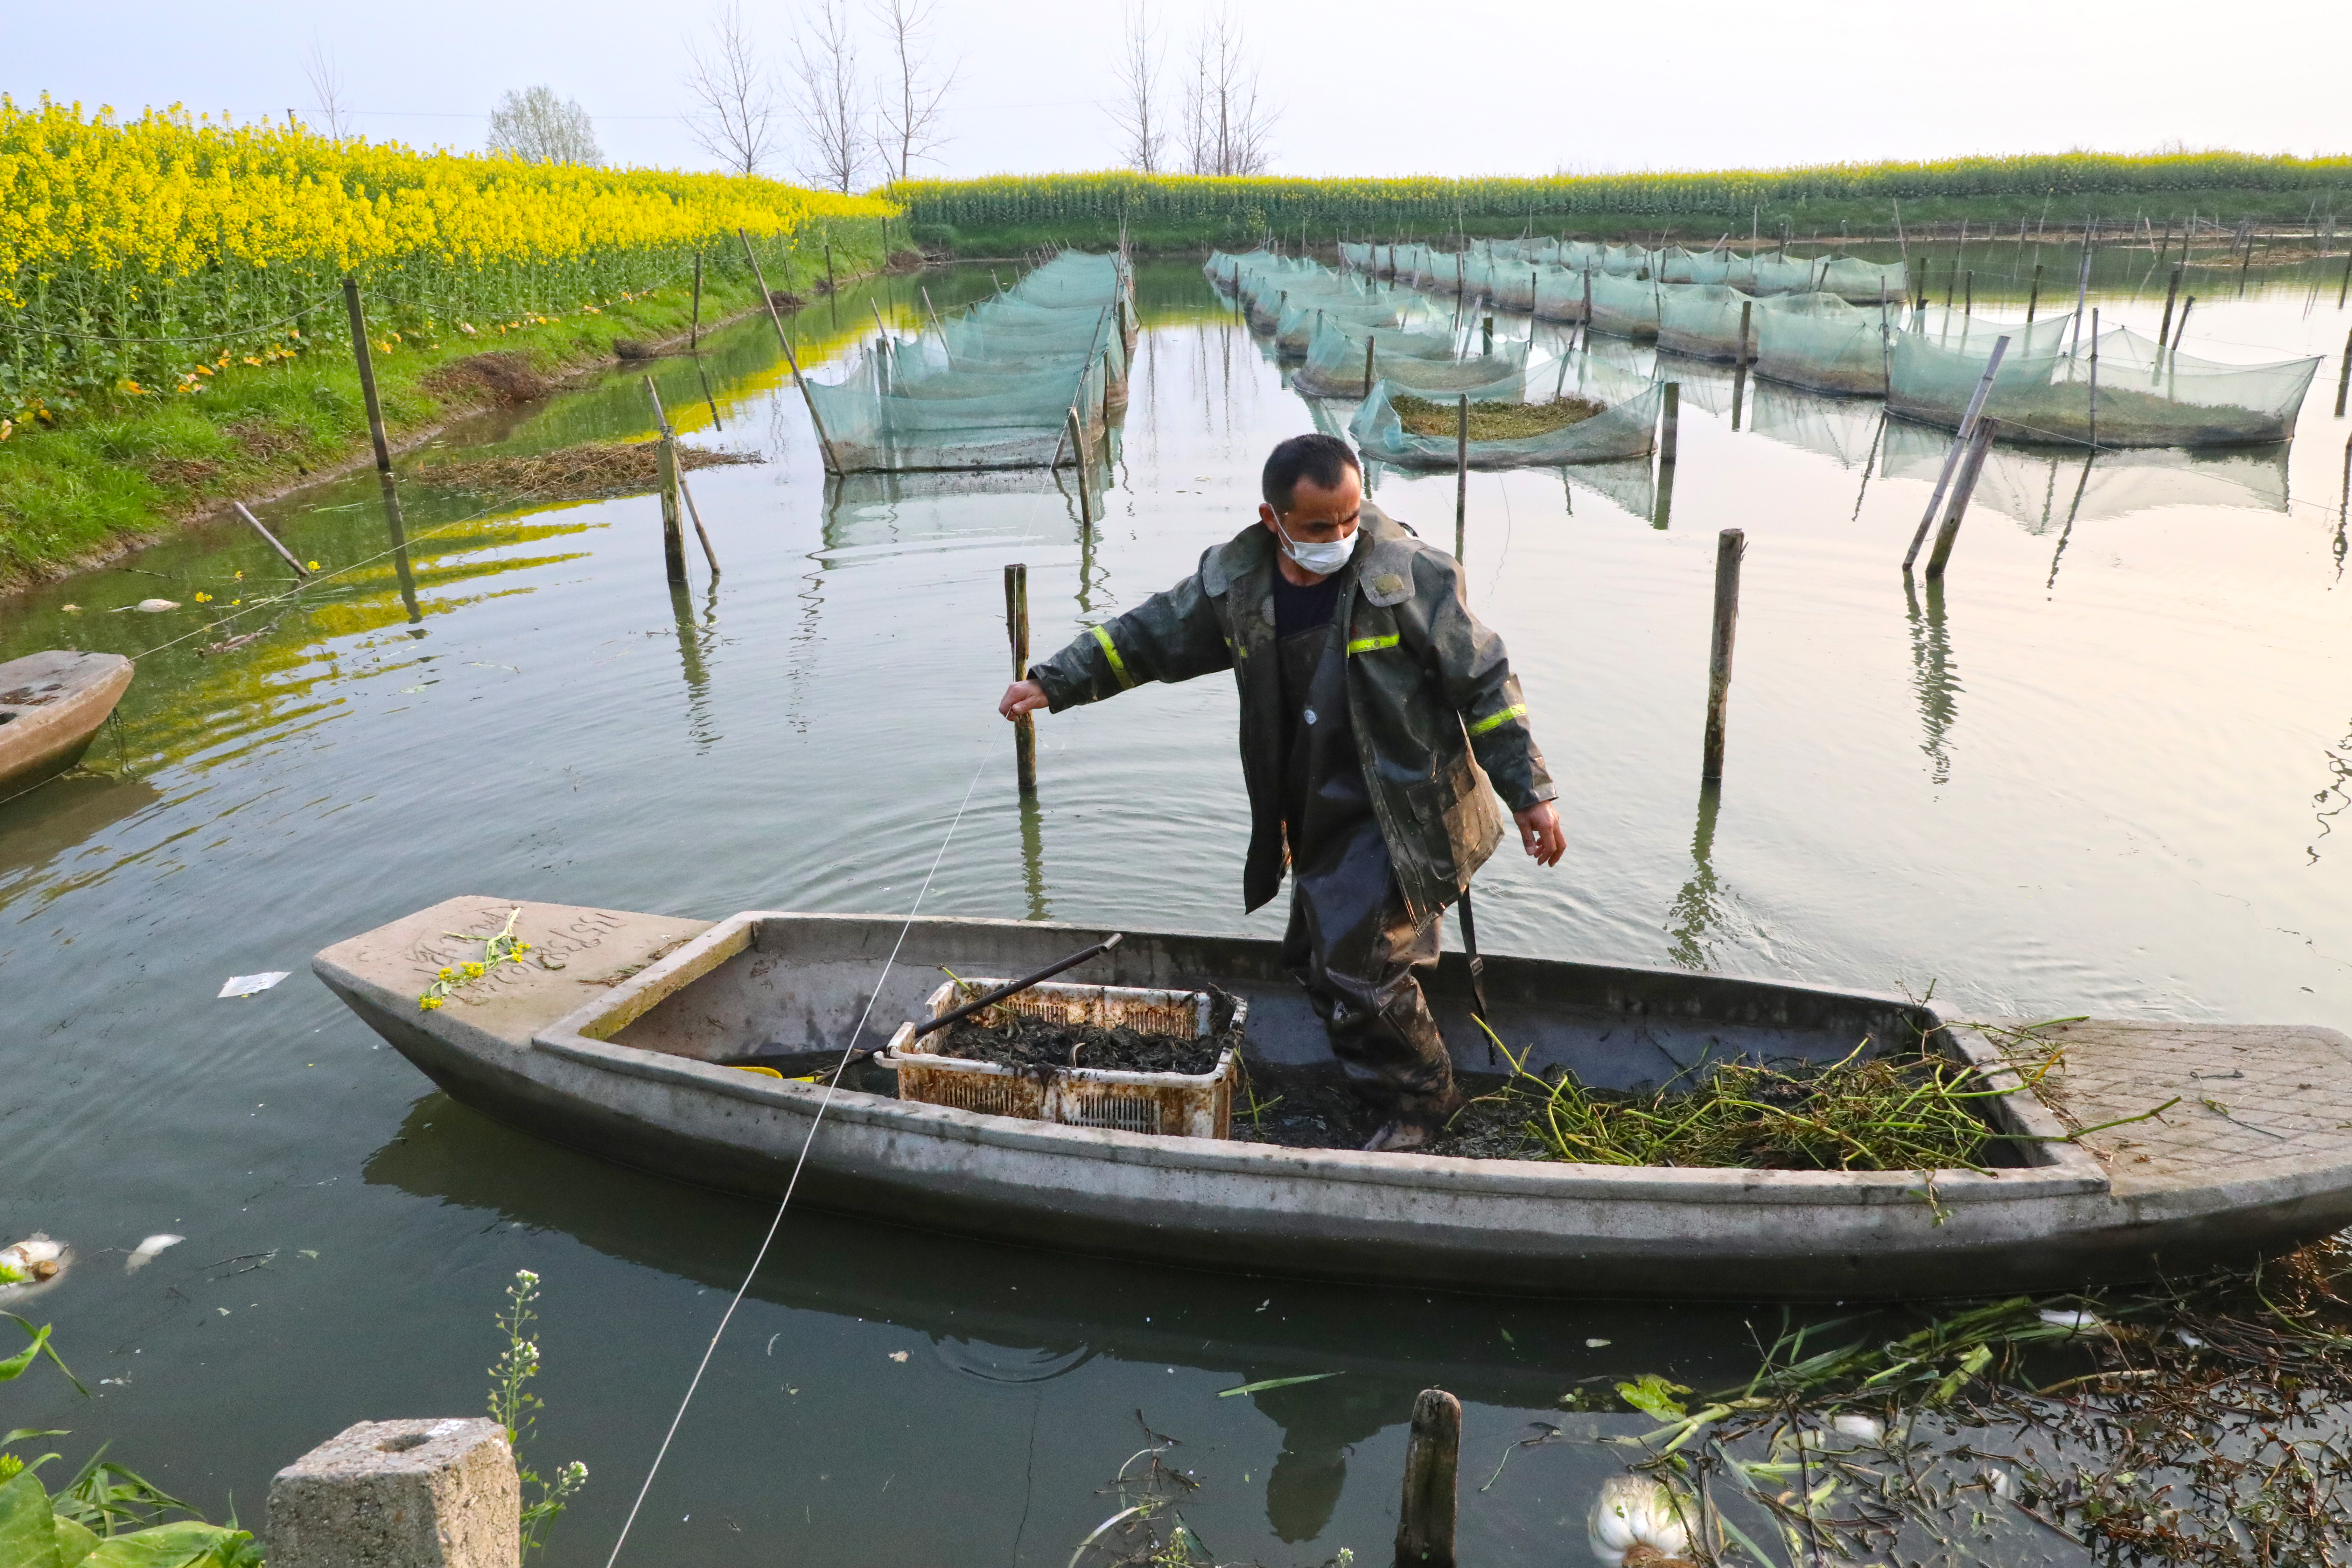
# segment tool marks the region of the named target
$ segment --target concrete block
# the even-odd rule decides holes
[[[270,1568],[520,1568],[520,1488],[516,1465],[503,1427],[486,1417],[364,1422],[354,1425],[278,1473],[268,1494],[267,1545]]]

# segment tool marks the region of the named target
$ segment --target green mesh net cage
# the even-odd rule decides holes
[[[1403,468],[1454,468],[1459,449],[1449,402],[1465,396],[1475,405],[1526,408],[1536,423],[1574,402],[1575,422],[1521,436],[1471,439],[1466,446],[1470,467],[1489,469],[1603,462],[1644,457],[1652,450],[1664,393],[1658,384],[1612,374],[1608,367],[1586,362],[1573,368],[1563,360],[1503,377],[1482,386],[1457,387],[1445,396],[1430,397],[1384,377],[1359,406],[1349,430],[1366,459]],[[1409,428],[1399,401],[1423,403],[1413,416],[1429,429]]]
[[[1659,331],[1664,285],[1656,281],[1604,272],[1590,275],[1591,309],[1591,326],[1593,331],[1643,341],[1654,339]]]
[[[1722,283],[1666,284],[1660,296],[1656,339],[1661,351],[1710,360],[1730,360],[1738,356],[1743,314],[1753,316],[1758,301]]]
[[[1864,310],[1832,293],[1814,292],[1759,299],[1752,319],[1753,369],[1759,377],[1832,395],[1883,395],[1886,389],[1893,316],[1876,306]]]
[[[1018,284],[911,339],[882,338],[835,383],[803,382],[834,464],[840,471],[954,471],[1050,466],[1066,454],[1069,421],[1076,416],[1090,445],[1106,434],[1109,412],[1123,400],[1132,318],[1130,277],[1117,258],[1066,252],[1026,274]]]

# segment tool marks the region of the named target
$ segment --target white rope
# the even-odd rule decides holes
[[[885,964],[822,1099],[773,1218],[746,1275],[722,1315],[608,1556],[606,1568],[614,1568],[638,1514],[719,1344],[776,1237],[811,1148],[841,1076],[846,1067],[929,889],[987,763],[977,768]]]

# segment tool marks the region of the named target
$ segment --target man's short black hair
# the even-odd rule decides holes
[[[1262,493],[1266,503],[1279,514],[1290,511],[1297,486],[1303,478],[1322,489],[1336,489],[1347,470],[1362,471],[1355,453],[1344,440],[1328,434],[1317,433],[1291,437],[1278,443],[1266,460],[1262,476]]]

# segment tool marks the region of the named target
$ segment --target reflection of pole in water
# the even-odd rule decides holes
[[[1720,781],[1709,780],[1702,784],[1691,847],[1692,873],[1674,900],[1667,926],[1669,961],[1687,969],[1703,970],[1713,965],[1715,951],[1713,938],[1725,929],[1722,897],[1712,861],[1712,847],[1717,822],[1721,792]]]
[[[1951,659],[1941,578],[1928,578],[1925,590],[1926,606],[1923,617],[1918,591],[1906,573],[1905,589],[1915,658],[1915,685],[1926,733],[1921,748],[1931,761],[1933,783],[1940,785],[1948,782],[1952,769],[1948,739],[1956,720],[1956,698],[1960,686]]]
[[[2075,521],[2087,488],[2087,484],[2096,456],[2095,451],[2086,458],[2081,477],[2054,553],[2049,576],[2045,584],[2045,590],[2054,590],[2054,582]],[[2054,486],[2056,466],[2053,464],[2053,481]]]
[[[1050,904],[1045,893],[1042,857],[1042,809],[1036,793],[1033,789],[1017,792],[1024,885],[1027,900],[1027,919],[1043,921],[1051,918]]]
[[[2347,437],[2345,458],[2344,476],[2339,500],[2339,519],[2332,546],[2336,566],[2336,580],[2341,582],[2347,553],[2347,519],[2352,519],[2352,437]]]
[[[709,729],[708,678],[704,664],[703,630],[697,626],[687,584],[673,582],[669,586],[682,670],[688,691],[688,725],[689,735],[698,748],[707,748],[718,738]],[[715,616],[715,584],[709,603],[706,607],[706,615]]]
[[[415,639],[428,635],[423,625],[408,548],[396,504],[388,512],[387,523],[399,591],[410,623],[409,635]]]
[[[1857,521],[1878,454],[1880,441],[1886,427],[1888,415],[1883,410],[1874,430],[1872,445],[1865,458],[1863,475],[1851,521]]]
[[[702,363],[698,359],[697,369],[712,420],[714,432],[723,433],[723,427],[707,373]]]

